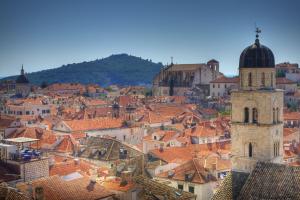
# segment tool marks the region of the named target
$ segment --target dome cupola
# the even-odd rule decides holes
[[[274,68],[275,66],[275,61],[273,53],[269,48],[261,44],[258,38],[259,37],[258,33],[262,32],[257,28],[256,33],[256,38],[255,43],[244,49],[240,56],[239,67],[240,68]]]

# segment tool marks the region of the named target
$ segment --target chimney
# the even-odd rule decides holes
[[[43,187],[39,186],[35,188],[35,200],[44,200],[44,191]]]
[[[161,142],[159,150],[161,152],[165,151],[164,150],[164,146]]]
[[[80,161],[79,158],[75,158],[74,160],[74,164],[77,165],[79,165]]]

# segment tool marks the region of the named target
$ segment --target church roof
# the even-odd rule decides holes
[[[175,64],[171,65],[168,69],[168,71],[194,71],[204,66],[206,66],[206,64]]]
[[[258,163],[256,167],[251,174],[243,187],[241,191],[238,199],[270,199],[282,199],[289,200],[300,199],[300,167],[293,167],[285,165],[280,164],[268,163]]]
[[[18,76],[16,80],[16,83],[20,83],[18,84],[25,83],[29,83],[29,81],[25,75],[23,74],[22,74]]]
[[[215,194],[212,199],[215,200],[247,199],[258,200],[262,199],[267,200],[275,199],[279,200],[296,199],[300,199],[300,167],[296,167],[288,166],[281,164],[277,164],[265,162],[258,162],[255,168],[249,176],[245,175],[241,176],[237,172],[233,172],[226,177],[221,186]],[[236,186],[241,185],[238,187]]]
[[[17,76],[16,83],[23,84],[29,83],[29,81],[25,75],[23,67],[23,66],[22,64],[21,73],[18,77]]]

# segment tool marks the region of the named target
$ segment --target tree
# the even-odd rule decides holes
[[[48,85],[46,81],[44,81],[42,82],[40,87],[43,89],[47,87]]]

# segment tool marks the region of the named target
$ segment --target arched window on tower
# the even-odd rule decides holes
[[[275,108],[273,108],[273,124],[277,123],[276,122],[276,119]]]
[[[273,73],[271,73],[271,87],[273,87]]]
[[[250,72],[248,76],[248,86],[250,86],[251,88],[252,84],[252,73]]]
[[[253,150],[252,143],[249,143],[248,149],[248,153],[249,157],[252,157],[253,154]]]
[[[250,108],[246,107],[244,109],[244,123],[249,123],[249,109]]]
[[[264,72],[262,73],[261,82],[262,86],[265,86],[265,73]]]
[[[277,141],[275,142],[274,143],[274,157],[280,156],[279,155],[280,143]]]
[[[252,119],[253,117],[252,121],[253,123],[257,123],[258,121],[258,112],[256,108],[253,108],[252,111]]]
[[[278,107],[276,110],[276,122],[279,123],[279,120],[280,112]]]

